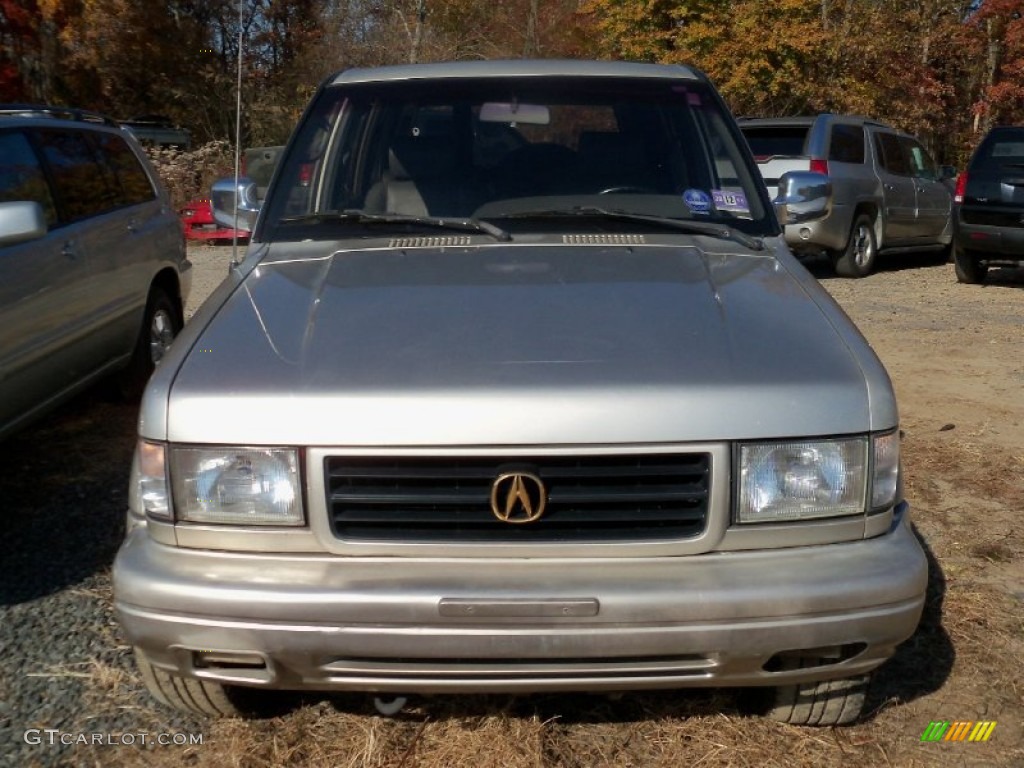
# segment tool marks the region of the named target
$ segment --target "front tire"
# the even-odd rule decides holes
[[[870,682],[870,673],[853,677],[791,684],[776,687],[766,715],[778,721],[796,725],[821,726],[846,725],[856,722],[862,715]],[[820,660],[812,658],[789,659],[785,669],[799,669],[818,666]]]
[[[155,367],[167,352],[171,344],[183,327],[180,309],[163,288],[154,286],[151,290],[148,298],[143,322],[130,363],[120,378],[119,387],[122,396],[129,401],[135,401],[139,399]]]
[[[862,212],[855,218],[846,247],[834,260],[834,267],[836,274],[843,277],[860,278],[869,275],[874,269],[877,258],[877,248],[872,217]]]
[[[162,670],[152,664],[141,649],[136,647],[134,651],[135,660],[142,679],[150,694],[161,703],[172,708],[203,717],[223,717],[242,716],[247,713],[231,699],[229,693],[231,689],[219,683],[203,680],[183,677]]]

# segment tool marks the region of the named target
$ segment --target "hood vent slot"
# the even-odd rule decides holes
[[[467,246],[471,244],[471,238],[467,235],[459,235],[455,236],[425,236],[394,238],[390,240],[389,247],[397,248],[440,247],[453,246]]]
[[[646,240],[645,235],[627,234],[574,234],[563,236],[563,243],[575,245],[630,245],[645,244]]]

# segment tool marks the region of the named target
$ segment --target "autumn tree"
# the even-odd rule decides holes
[[[475,0],[163,0],[0,0],[0,87],[4,99],[47,101],[103,110],[122,118],[143,113],[166,114],[190,129],[197,140],[232,138],[239,39],[242,45],[244,144],[282,143],[318,83],[331,72],[350,67],[421,61],[531,57],[590,57],[688,63],[706,71],[738,114],[775,115],[831,111],[879,117],[920,135],[940,159],[961,162],[980,132],[993,122],[1024,121],[1024,0],[498,0],[485,4]]]
[[[974,127],[980,131],[998,123],[1024,123],[1024,3],[1020,0],[984,0],[970,18],[968,23],[975,36],[981,64],[976,97],[971,107],[975,119]]]
[[[736,113],[770,116],[828,111],[859,114],[883,119],[920,135],[941,159],[962,159],[963,134],[968,130],[970,94],[978,57],[977,36],[968,20],[980,14],[968,0],[696,0],[584,0],[600,55],[692,64],[708,73]],[[1003,107],[1012,103],[1017,92],[1007,85],[987,91]],[[1021,0],[988,0],[993,3],[1021,5]]]
[[[32,76],[33,64],[38,61],[40,53],[40,42],[38,28],[39,12],[33,0],[0,0],[0,102],[25,101],[30,99],[28,81]]]

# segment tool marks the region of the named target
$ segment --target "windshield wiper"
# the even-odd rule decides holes
[[[702,234],[739,243],[752,250],[764,250],[764,242],[759,238],[753,237],[725,224],[697,221],[629,212],[617,209],[609,209],[593,206],[578,206],[573,208],[540,210],[514,213],[496,217],[503,218],[562,217],[570,216],[607,218],[616,220],[641,222],[665,227],[675,230],[695,234]]]
[[[350,222],[358,224],[408,224],[433,228],[467,232],[479,232],[489,235],[502,242],[507,242],[513,240],[509,233],[489,222],[469,217],[465,218],[451,218],[391,213],[371,213],[360,210],[350,210],[315,213],[281,218],[280,224],[313,224],[325,222]]]

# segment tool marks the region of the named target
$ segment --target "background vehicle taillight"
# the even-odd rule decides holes
[[[964,171],[958,175],[954,193],[954,203],[963,203],[965,194],[968,176],[968,172]]]
[[[809,170],[812,172],[817,172],[827,176],[829,172],[827,160],[816,158],[812,158],[810,161],[810,166]]]

